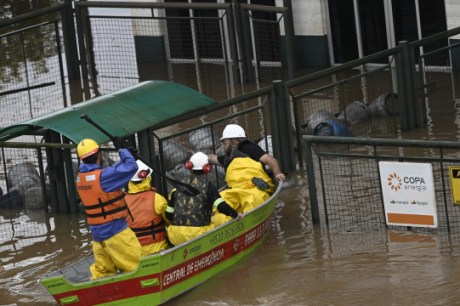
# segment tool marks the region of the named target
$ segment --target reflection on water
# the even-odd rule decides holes
[[[193,290],[167,303],[169,305],[415,305],[455,305],[460,298],[458,271],[460,246],[438,236],[411,232],[385,231],[383,227],[367,232],[347,228],[329,228],[312,225],[304,170],[290,174],[291,186],[282,190],[273,221],[270,235],[258,249],[240,262]],[[74,215],[52,215],[37,211],[0,211],[1,242],[0,246],[1,266],[0,295],[4,304],[28,305],[50,305],[55,303],[38,281],[46,274],[91,253],[90,238],[87,227],[82,216]]]
[[[2,296],[2,303],[11,304],[53,304],[53,299],[39,283],[39,279],[45,274],[54,270],[58,267],[74,261],[90,252],[90,236],[83,218],[77,215],[64,215],[54,216],[38,210],[29,211],[19,210],[5,210],[0,211],[0,251],[1,265],[0,272],[2,276],[0,280],[0,296]]]
[[[327,228],[324,224],[317,226],[312,225],[307,184],[304,171],[298,170],[289,174],[291,185],[280,193],[280,201],[273,219],[271,234],[255,252],[237,264],[195,289],[167,304],[172,305],[407,305],[456,305],[460,299],[458,270],[460,249],[457,239],[448,239],[434,235],[411,232],[386,232],[384,225],[372,228],[365,232],[352,225]],[[46,214],[40,211],[2,210],[0,214],[0,294],[3,304],[24,305],[51,305],[55,302],[38,281],[46,275],[91,253],[90,238],[83,216]],[[435,119],[429,131],[430,138],[451,139],[457,137],[458,129],[455,115],[451,112],[430,112]],[[423,139],[427,137],[426,128],[405,132],[404,139]],[[393,131],[376,122],[370,129],[384,135],[391,135]],[[372,201],[367,194],[357,193],[354,198],[368,202]],[[223,87],[215,86],[215,92]],[[345,173],[350,177],[354,173]]]
[[[459,293],[457,289],[460,283],[456,267],[460,264],[458,256],[453,255],[459,251],[459,245],[452,246],[448,241],[440,242],[436,236],[405,232],[381,232],[360,233],[338,232],[332,235],[323,229],[304,222],[308,218],[309,212],[303,210],[295,195],[302,191],[297,186],[281,193],[282,205],[281,210],[276,216],[271,235],[265,243],[248,258],[189,293],[172,301],[167,305],[453,305],[458,304]]]

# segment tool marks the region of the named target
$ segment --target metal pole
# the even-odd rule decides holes
[[[93,68],[94,64],[91,57],[92,51],[91,34],[90,27],[90,23],[88,15],[88,8],[83,6],[76,6],[76,22],[78,30],[78,37],[82,76],[83,89],[85,96],[85,100],[91,98],[89,79],[91,71],[92,75],[91,79],[94,83],[95,73]],[[98,88],[94,84],[93,88]]]
[[[316,189],[315,173],[314,168],[312,149],[312,144],[309,142],[304,140],[305,154],[305,160],[307,172],[307,179],[309,191],[310,201],[310,207],[312,216],[312,220],[314,224],[316,223],[320,223],[320,217]]]
[[[74,213],[78,212],[78,204],[79,200],[78,195],[76,188],[75,181],[75,176],[70,148],[63,148],[62,151],[63,160],[65,168],[65,180],[68,192],[68,204],[70,213]],[[62,142],[69,144],[70,142],[65,136]]]
[[[240,42],[242,51],[243,79],[243,83],[249,83],[254,81],[254,74],[252,68],[252,55],[251,48],[252,44],[251,39],[251,33],[249,19],[246,8],[240,7],[239,11],[241,28],[241,36],[242,38]]]
[[[45,174],[41,148],[36,148],[37,159],[40,178],[41,187],[43,195],[44,207],[44,211],[48,213],[48,203],[47,194],[46,189],[47,191],[45,179],[46,174]]]
[[[396,69],[398,93],[398,97],[400,109],[400,119],[401,129],[404,131],[414,128],[420,125],[419,112],[419,108],[416,104],[415,91],[415,78],[414,71],[415,63],[413,49],[407,42],[404,41],[399,43],[399,51],[396,55]]]
[[[285,39],[285,44],[286,60],[285,62],[287,66],[287,79],[289,80],[294,78],[294,71],[296,66],[295,55],[295,45],[294,41],[295,37],[295,33],[294,26],[292,10],[292,0],[283,0],[283,6],[285,7],[284,16],[283,21],[284,19]]]
[[[61,213],[69,213],[69,203],[67,195],[67,189],[64,170],[62,166],[64,163],[62,149],[53,149],[54,153],[52,162],[53,162],[54,171],[56,182],[55,181],[56,186],[58,205],[58,211]],[[60,135],[55,132],[51,132],[51,142],[55,143],[60,142]]]
[[[46,148],[46,155],[48,168],[49,182],[50,191],[51,209],[52,212],[59,212],[59,208],[58,203],[59,203],[58,196],[58,191],[56,183],[57,181],[56,168],[57,168],[54,163],[54,154],[56,150],[55,150],[51,148]],[[48,132],[44,137],[46,143],[52,142],[51,139],[51,132]]]
[[[70,95],[72,104],[82,101],[81,78],[79,60],[78,56],[76,32],[73,13],[72,0],[64,0],[64,6],[61,11],[63,39],[64,39],[64,47],[66,63],[66,67],[68,75]]]
[[[270,97],[269,101],[270,105],[270,118],[274,157],[278,159],[279,164],[283,171],[290,171],[295,169],[295,163],[293,146],[291,141],[292,137],[292,125],[289,95],[286,87],[280,79],[273,82],[273,93]]]
[[[234,84],[238,84],[240,82],[239,65],[239,61],[237,49],[237,42],[235,34],[235,31],[234,18],[232,6],[230,6],[226,9],[227,15],[227,19],[226,17],[227,23],[230,54],[232,62],[232,68],[233,80]],[[226,50],[223,51],[226,52]]]

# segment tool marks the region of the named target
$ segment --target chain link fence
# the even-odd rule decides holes
[[[449,167],[460,167],[459,152],[460,146],[457,142],[375,139],[367,139],[352,137],[345,138],[312,136],[303,136],[306,145],[306,162],[307,166],[310,196],[313,218],[317,222],[327,224],[328,228],[342,232],[377,231],[384,229],[407,230],[423,233],[437,233],[441,234],[450,233],[457,236],[460,231],[460,206],[454,204],[452,188],[452,179]],[[430,164],[432,168],[438,226],[434,228],[387,225],[380,174],[379,161],[386,161],[422,163]]]

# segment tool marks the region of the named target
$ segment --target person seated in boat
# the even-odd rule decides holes
[[[207,155],[211,164],[225,167],[225,179],[226,183],[229,188],[221,192],[222,197],[237,211],[246,212],[251,210],[268,199],[275,189],[272,179],[265,170],[264,165],[268,165],[272,172],[275,179],[279,181],[285,181],[285,176],[281,170],[278,161],[271,155],[267,153],[258,145],[246,139],[246,134],[244,130],[241,126],[234,124],[229,124],[224,129],[221,141],[225,154],[221,155],[211,154]]]
[[[132,271],[137,268],[142,252],[140,243],[134,233],[129,227],[126,218],[128,214],[128,207],[124,199],[125,195],[122,189],[129,181],[139,168],[136,161],[128,149],[125,149],[122,140],[116,139],[114,144],[118,151],[120,160],[111,166],[102,167],[102,156],[96,141],[87,138],[80,141],[77,147],[77,154],[81,162],[76,180],[77,190],[83,206],[92,236],[92,247],[95,261],[90,268],[92,279],[96,279],[116,274],[119,271],[123,272]]]
[[[207,155],[202,152],[197,152],[191,156],[190,160],[186,164],[186,168],[193,172],[187,179],[187,183],[201,191],[198,195],[194,196],[187,195],[177,189],[173,189],[169,195],[168,204],[166,216],[171,222],[167,229],[167,234],[170,241],[173,245],[178,245],[202,234],[221,224],[211,222],[212,213],[214,207],[219,212],[231,218],[242,218],[243,214],[236,211],[227,204],[221,197],[217,188],[211,183],[206,180],[207,174],[212,171],[212,167],[209,163]]]
[[[167,240],[165,225],[170,221],[166,220],[165,213],[167,205],[167,200],[161,194],[157,193],[155,188],[151,186],[152,175],[152,169],[140,160],[137,160],[138,170],[131,179],[128,184],[128,191],[125,197],[130,213],[126,218],[129,226],[135,233],[142,247],[142,256],[144,256],[159,252],[164,249],[168,248],[170,245]]]

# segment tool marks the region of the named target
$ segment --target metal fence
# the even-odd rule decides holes
[[[1,102],[3,115],[0,126],[6,126],[49,113],[78,102],[121,89],[148,79],[166,79],[187,85],[217,99],[224,99],[235,96],[240,89],[239,82],[253,82],[252,89],[290,74],[285,71],[291,66],[285,63],[289,58],[284,50],[289,50],[287,39],[279,39],[284,22],[285,8],[245,5],[238,6],[238,17],[234,16],[233,6],[228,4],[151,3],[116,2],[66,2],[7,20],[0,21]],[[15,139],[18,143],[2,144],[0,175],[0,207],[51,207],[52,211],[73,212],[77,209],[66,197],[73,198],[73,190],[65,184],[65,177],[72,177],[70,169],[60,169],[55,173],[47,173],[47,164],[62,160],[63,150],[72,146],[63,144],[61,148],[49,149],[44,134],[22,136]],[[158,161],[160,168],[168,170],[162,159],[172,156],[163,144],[162,138],[155,134],[159,144],[164,151]],[[22,169],[21,177],[30,176],[32,180],[12,180],[18,173]],[[109,149],[106,154],[106,162],[110,162],[111,154]],[[228,113],[242,108],[229,106]],[[65,143],[65,139],[55,139],[51,142]],[[233,119],[252,130],[249,124]],[[262,122],[270,122],[265,118],[256,118]],[[73,159],[73,167],[77,166],[77,160]],[[228,87],[222,91],[222,84]]]
[[[58,20],[53,20],[17,30],[0,35],[0,80],[1,84],[0,101],[3,115],[0,126],[5,126],[43,115],[61,108],[67,106],[67,101],[60,33]]]
[[[447,124],[435,115],[450,111],[457,102],[457,69],[453,55],[459,46],[454,44],[425,53],[416,51],[424,46],[460,34],[460,29],[454,29],[417,42],[408,43],[335,67],[259,89],[237,101],[225,100],[236,95],[236,77],[247,78],[252,74],[258,77],[255,88],[281,76],[290,75],[290,33],[280,31],[287,12],[284,8],[242,5],[234,12],[234,6],[227,4],[209,4],[109,2],[75,2],[76,23],[81,59],[82,83],[87,98],[112,92],[147,79],[169,79],[192,87],[212,97],[223,98],[219,115],[204,113],[189,122],[176,122],[170,126],[150,131],[148,137],[152,136],[157,140],[158,163],[163,171],[172,171],[165,163],[167,158],[174,155],[168,146],[189,145],[192,132],[198,137],[200,128],[212,142],[212,149],[217,150],[215,138],[220,133],[225,122],[236,121],[248,129],[253,140],[272,134],[274,141],[273,146],[274,154],[288,171],[296,167],[290,156],[297,146],[298,162],[303,163],[301,134],[331,135],[326,124],[331,120],[353,136],[380,137],[399,137],[403,131],[426,123],[430,136],[436,137],[436,124]],[[63,106],[48,92],[39,95],[31,88],[26,91],[33,94],[25,98],[31,107],[20,104],[9,112],[12,116],[25,111],[49,112]],[[38,168],[42,154],[16,153],[15,149],[5,146],[2,153],[3,175],[6,179],[10,167],[18,162],[30,161]],[[245,114],[242,119],[231,116],[247,109],[243,105],[248,101],[257,101],[251,107],[265,107],[254,110],[257,120]],[[42,142],[41,135],[18,139],[24,142]],[[54,102],[53,107],[32,104],[34,99]],[[62,73],[43,83],[62,84]],[[64,23],[60,26],[53,22],[52,34],[64,29]],[[227,91],[213,85],[218,82],[228,84]],[[184,126],[188,131],[180,135],[171,134],[171,129],[183,131]],[[291,121],[294,126],[296,144],[292,145]],[[273,67],[275,74],[268,73],[264,67]],[[112,8],[112,15],[99,10]],[[70,52],[66,52],[65,63],[69,63]],[[268,108],[265,103],[273,99],[273,103]],[[71,67],[67,65],[67,73],[71,75]],[[1,98],[18,94],[13,92]],[[284,117],[275,121],[273,116]],[[212,122],[223,117],[222,122]],[[26,27],[21,33],[28,32]],[[67,87],[72,88],[69,80]]]
[[[76,18],[81,58],[84,78],[88,78],[87,89],[87,98],[109,93],[145,80],[171,80],[188,86],[219,100],[233,97],[237,83],[254,82],[258,84],[266,84],[275,79],[282,79],[292,75],[289,53],[291,42],[280,38],[284,20],[285,8],[250,5],[241,5],[239,8],[241,19],[235,18],[232,4],[179,3],[87,2],[75,2]],[[218,82],[222,84],[224,79],[227,87],[226,91],[213,92],[213,83]]]
[[[457,122],[459,104],[458,95],[459,73],[458,75],[459,43],[453,43],[446,46],[445,41],[452,38],[460,32],[458,28],[410,43],[403,42],[397,47],[376,53],[363,58],[288,81],[284,83],[291,97],[298,147],[302,144],[302,134],[315,135],[380,137],[397,137],[409,130],[420,127],[427,127],[427,139],[443,137],[435,128],[439,127],[446,131],[446,124]],[[298,150],[298,161],[303,162],[302,150]],[[446,120],[447,116],[452,116],[452,120]],[[452,129],[458,128],[453,124]]]
[[[264,89],[193,112],[138,132],[130,138],[143,156],[153,164],[159,171],[176,180],[183,180],[189,173],[184,164],[195,151],[223,153],[219,139],[226,124],[237,123],[244,127],[248,138],[256,142],[268,152],[274,154],[271,135],[273,131],[270,124],[275,92],[271,86]],[[0,208],[19,208],[48,210],[61,213],[76,212],[81,210],[74,183],[78,165],[78,160],[75,149],[75,144],[71,144],[60,135],[44,129],[38,135],[29,137],[41,137],[44,143],[18,143],[8,142],[2,144],[2,155],[4,167],[0,171],[3,193],[0,197]],[[117,151],[110,144],[102,146],[104,164],[108,165],[119,159]],[[172,187],[164,178],[154,172],[153,183],[162,194],[168,194]],[[207,178],[219,187],[224,185],[224,172],[222,168],[215,167],[213,172]],[[22,158],[16,159],[16,151],[22,152]]]
[[[240,92],[242,83],[248,83],[251,89],[270,83],[275,79],[285,79],[292,76],[292,34],[286,24],[287,8],[258,5],[235,4],[189,3],[109,2],[94,2],[65,0],[64,3],[0,21],[0,56],[2,88],[0,98],[16,101],[20,98],[20,103],[9,102],[12,114],[21,114],[27,111],[32,115],[46,113],[61,107],[115,91],[145,80],[171,80],[188,86],[218,100],[224,100],[235,96]],[[17,115],[0,124],[4,126],[29,118]],[[15,107],[21,103],[29,103],[28,107]],[[228,89],[222,91],[223,83]]]
[[[234,123],[241,125],[245,129],[248,139],[257,143],[268,152],[273,154],[273,148],[268,115],[269,109],[268,94],[261,94],[259,97],[235,104],[228,109],[217,110],[206,114],[206,119],[202,118],[195,118],[180,122],[181,126],[186,128],[178,132],[168,132],[169,128],[157,130],[153,133],[158,145],[158,149],[159,167],[171,177],[180,180],[188,176],[190,171],[186,170],[184,165],[186,160],[189,159],[192,153],[200,151],[207,154],[211,153],[224,154],[219,140],[222,135],[222,131],[227,124]],[[215,166],[213,171],[207,178],[217,186],[221,187],[225,185],[225,173],[223,168]],[[163,180],[163,190],[170,192],[171,187],[166,184],[167,182]]]
[[[460,146],[459,142],[375,139],[368,139],[353,137],[338,137],[304,136],[308,186],[313,222],[328,224],[327,227],[347,232],[378,230],[383,228],[396,229],[408,229],[402,226],[386,225],[384,206],[378,161],[389,161],[427,163],[432,164],[438,222],[438,229],[411,227],[412,231],[442,233],[449,232],[457,235],[460,231],[460,206],[454,204],[452,196],[452,189],[449,170],[450,166],[460,166]]]
[[[2,108],[1,127],[41,116],[67,106],[67,94],[64,71],[63,56],[61,48],[60,25],[53,11],[48,14],[45,19],[52,19],[35,25],[16,29],[12,24],[2,27],[4,34],[0,34],[0,104]],[[0,155],[2,165],[0,169],[0,195],[6,194],[0,198],[0,207],[21,207],[25,202],[30,209],[44,207],[48,201],[49,191],[46,186],[44,161],[46,158],[44,150],[39,146],[30,146],[23,143],[38,143],[42,140],[40,136],[23,135],[15,140],[24,144],[18,147],[13,144],[2,145]]]

